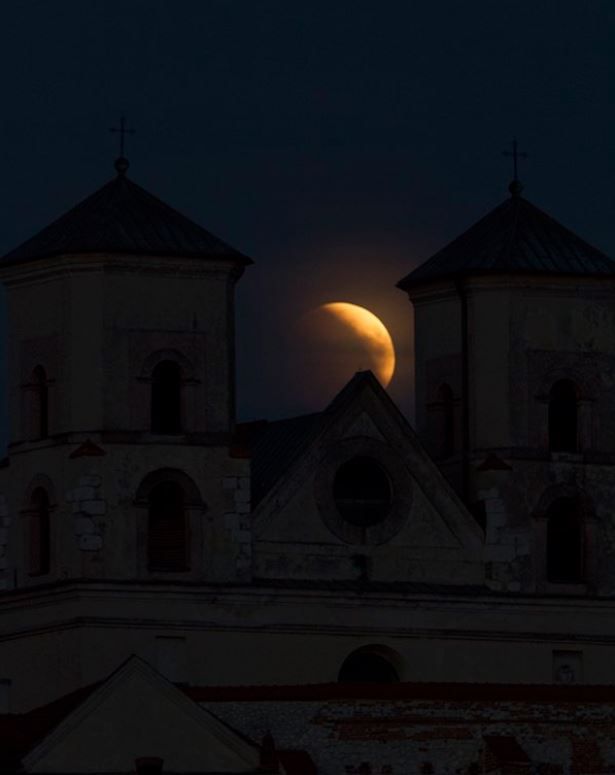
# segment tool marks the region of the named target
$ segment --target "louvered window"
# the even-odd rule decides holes
[[[549,396],[549,446],[551,451],[560,452],[577,452],[578,447],[577,432],[577,389],[574,383],[568,379],[561,379],[552,386]]]
[[[187,555],[187,527],[183,492],[180,486],[174,482],[161,482],[152,489],[149,496],[148,529],[147,545],[148,561],[148,569],[152,571],[161,571],[176,572],[188,570]]]
[[[181,432],[181,367],[175,362],[168,359],[157,364],[152,373],[151,400],[151,429],[153,433],[166,434],[176,434]]]
[[[46,372],[42,366],[38,365],[32,372],[31,399],[31,405],[30,409],[31,415],[30,420],[33,439],[47,438],[48,434],[48,392]]]
[[[43,575],[49,573],[50,569],[50,526],[49,501],[46,491],[39,487],[32,493],[30,519],[30,575]]]

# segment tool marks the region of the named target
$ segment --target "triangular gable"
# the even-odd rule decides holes
[[[483,534],[474,517],[470,514],[457,494],[428,454],[415,432],[371,371],[357,373],[334,399],[321,416],[317,434],[313,435],[302,449],[298,450],[293,460],[288,461],[284,473],[262,499],[254,511],[255,525],[257,535],[267,528],[273,513],[290,500],[310,469],[317,464],[323,446],[353,436],[363,435],[379,440],[384,440],[405,460],[414,480],[414,486],[419,488],[441,518],[443,525],[457,543],[473,551],[479,551],[483,544]]]
[[[171,772],[253,773],[259,768],[259,749],[191,700],[144,661],[133,655],[83,702],[75,709],[22,760],[26,772],[99,773],[125,773],[134,771],[136,758],[144,756],[161,757],[164,761],[164,771]]]

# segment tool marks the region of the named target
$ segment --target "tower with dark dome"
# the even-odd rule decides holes
[[[510,197],[398,283],[412,301],[415,322],[416,422],[420,438],[465,502],[486,529],[486,565],[492,587],[513,591],[608,591],[615,582],[611,555],[615,528],[610,519],[615,457],[615,414],[611,399],[615,368],[615,262],[524,198],[519,180],[510,185]]]
[[[88,627],[82,637],[92,637],[92,648],[78,653],[77,639],[59,623],[71,581],[102,584],[100,592],[114,607],[140,583],[236,583],[250,571],[250,545],[245,528],[249,462],[232,454],[231,442],[235,427],[234,286],[251,260],[143,189],[127,176],[127,160],[119,159],[113,179],[74,208],[0,260],[0,276],[6,288],[9,335],[8,359],[10,434],[5,470],[0,470],[3,516],[2,589],[29,599],[32,618],[21,625],[29,633],[40,619],[40,590],[49,590],[47,634],[14,643],[2,657],[6,665],[39,660],[50,677],[44,688],[52,696],[60,687],[77,686],[97,637]],[[23,673],[18,684],[24,703],[42,687],[29,684],[30,675]],[[101,649],[110,656],[118,646],[109,630],[109,644]],[[161,616],[141,605],[144,619]],[[72,607],[69,620],[80,615]],[[59,658],[64,667],[53,669]]]

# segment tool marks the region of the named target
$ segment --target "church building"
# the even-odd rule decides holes
[[[236,422],[234,288],[252,261],[133,182],[121,157],[113,180],[0,260],[8,314],[9,447],[0,465],[0,773],[113,774],[407,775],[411,773],[615,773],[615,405],[615,262],[527,200],[517,179],[502,203],[400,281],[415,330],[416,427],[411,426],[371,372],[358,372],[320,412],[279,421]]]

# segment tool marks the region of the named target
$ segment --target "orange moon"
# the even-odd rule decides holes
[[[388,386],[394,373],[396,360],[393,342],[388,330],[377,316],[367,309],[355,304],[344,302],[332,302],[321,305],[316,311],[322,311],[328,318],[333,319],[342,324],[346,332],[345,336],[360,343],[362,351],[367,358],[368,363],[356,363],[356,370],[360,370],[367,365],[372,369],[379,380],[384,387]]]

